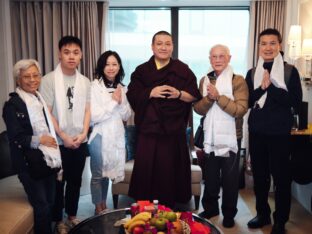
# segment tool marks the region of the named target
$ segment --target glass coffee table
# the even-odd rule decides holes
[[[83,221],[73,228],[68,234],[125,234],[123,227],[114,227],[115,222],[124,218],[130,215],[130,208],[122,209],[113,210],[104,214],[99,215],[91,217]],[[211,234],[220,234],[220,231],[212,224],[208,220],[200,218],[198,215],[194,214],[193,215],[194,220],[210,227],[211,231]]]

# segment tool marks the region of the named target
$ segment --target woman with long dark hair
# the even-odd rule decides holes
[[[91,158],[91,171],[92,175],[91,182],[91,189],[92,201],[95,206],[95,214],[99,214],[106,209],[106,201],[109,179],[114,183],[121,182],[124,178],[125,152],[125,133],[123,121],[125,121],[131,116],[131,109],[126,97],[126,89],[121,82],[124,76],[124,72],[120,57],[115,51],[107,51],[102,54],[98,60],[96,70],[96,77],[91,86],[91,121],[93,128],[89,141],[89,150]]]

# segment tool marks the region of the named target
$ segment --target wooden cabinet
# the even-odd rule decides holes
[[[312,124],[309,124],[309,128],[305,130],[293,131],[291,137],[291,167],[293,178],[293,180],[299,184],[307,184],[312,182]]]

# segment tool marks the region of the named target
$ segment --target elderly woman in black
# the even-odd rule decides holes
[[[35,233],[52,233],[51,226],[51,210],[54,200],[55,180],[57,168],[60,168],[61,162],[60,154],[56,139],[53,125],[46,105],[40,94],[37,90],[40,84],[41,79],[40,68],[37,61],[30,59],[25,59],[17,62],[14,67],[13,74],[17,84],[16,92],[11,93],[9,101],[6,102],[3,109],[3,116],[7,129],[10,146],[12,162],[13,166],[17,173],[19,179],[23,186],[34,211],[34,229]],[[40,176],[38,171],[33,170],[32,166],[37,166],[30,163],[28,156],[31,155],[36,158],[41,157],[44,164],[39,170],[47,172]]]

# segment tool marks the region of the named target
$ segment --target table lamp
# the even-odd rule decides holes
[[[301,26],[299,25],[291,25],[290,31],[288,36],[289,52],[289,58],[293,60],[295,63],[295,60],[301,56]]]
[[[304,39],[303,41],[302,50],[302,54],[305,58],[305,67],[306,65],[305,76],[307,78],[311,78],[312,74],[312,60],[311,62],[312,56],[312,38],[310,39]]]

